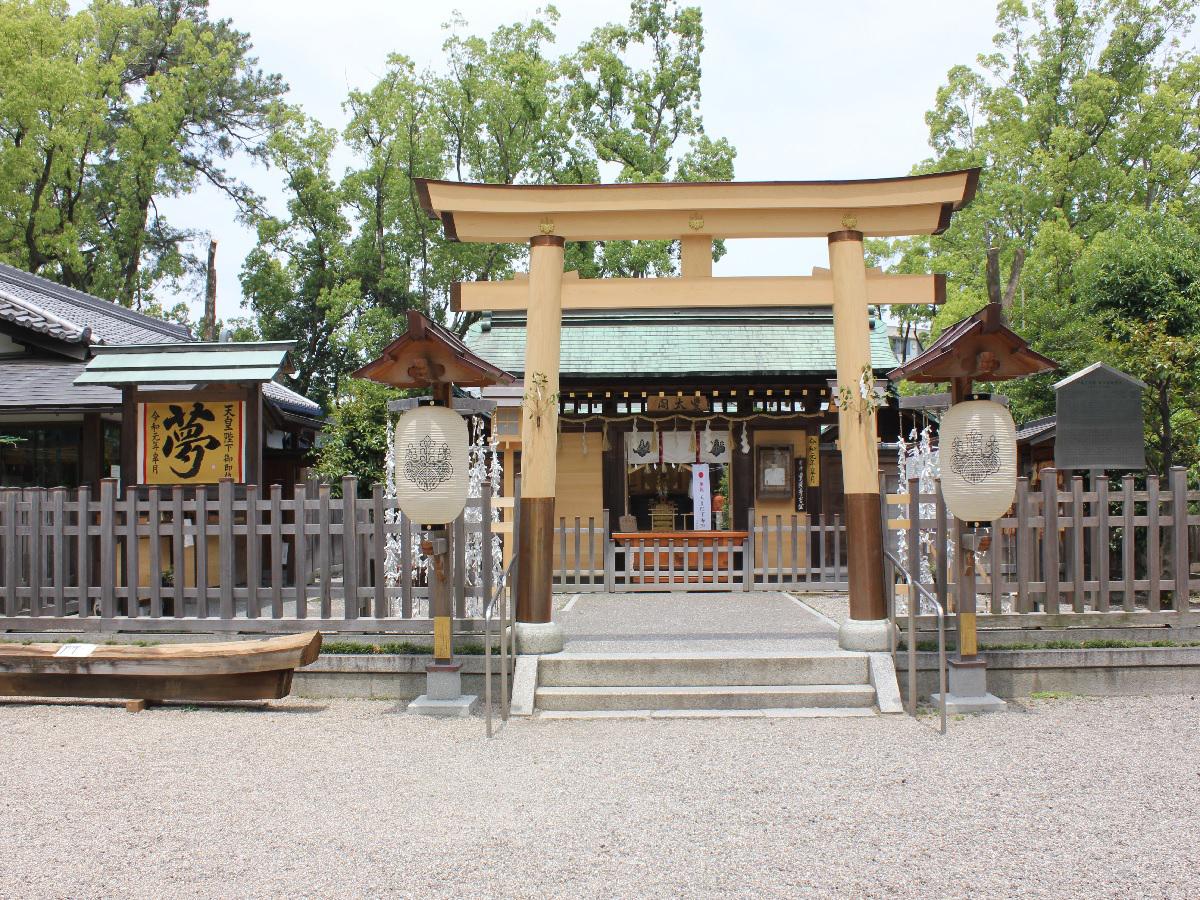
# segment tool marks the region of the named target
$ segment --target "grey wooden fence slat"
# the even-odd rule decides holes
[[[371,575],[373,579],[374,613],[375,618],[384,618],[390,614],[387,592],[386,567],[387,545],[386,516],[383,485],[375,482],[372,486],[372,511],[371,515],[372,529],[372,564]]]
[[[139,613],[139,599],[140,571],[138,526],[139,520],[139,507],[136,486],[130,485],[126,487],[125,508],[125,535],[126,549],[125,582],[127,590],[126,599],[126,614],[130,617],[137,617]]]
[[[354,619],[360,617],[360,610],[358,594],[358,564],[359,560],[358,533],[357,477],[345,476],[342,480],[343,583],[344,615],[345,619]]]
[[[1043,579],[1045,590],[1043,611],[1047,613],[1058,613],[1060,608],[1059,597],[1058,491],[1057,486],[1057,474],[1053,468],[1042,470],[1043,516]]]
[[[820,584],[826,582],[826,564],[827,554],[826,550],[827,536],[826,517],[823,512],[819,517],[818,523],[819,535],[819,549],[818,558],[817,579]]]
[[[5,582],[5,615],[10,616],[18,616],[17,599],[18,573],[17,562],[17,490],[4,490],[5,537],[4,558]]]
[[[603,590],[611,592],[615,590],[616,573],[615,568],[615,545],[611,537],[610,522],[610,513],[608,509],[603,509],[601,518],[602,538],[602,550],[604,561],[604,575]]]
[[[412,554],[412,524],[406,515],[402,518],[401,531],[401,570],[402,616],[409,619],[413,614],[413,582],[414,578]]]
[[[283,559],[282,510],[282,486],[278,483],[271,485],[270,498],[270,537],[272,617],[277,619],[283,617],[283,598],[282,594],[284,577]]]
[[[101,599],[101,615],[105,618],[111,618],[115,616],[116,536],[115,505],[116,479],[101,479],[100,539]]]
[[[1111,603],[1110,586],[1110,517],[1109,478],[1101,474],[1095,481],[1096,501],[1096,516],[1097,522],[1093,544],[1094,550],[1093,564],[1099,583],[1097,595],[1097,610],[1104,612],[1109,611]]]
[[[1169,476],[1172,499],[1173,563],[1173,599],[1174,609],[1181,614],[1188,612],[1190,593],[1190,573],[1187,516],[1188,512],[1186,471],[1181,467],[1173,467]]]
[[[151,618],[160,618],[163,612],[162,605],[162,561],[161,557],[162,541],[160,534],[162,523],[161,497],[158,487],[150,487],[148,495],[148,513],[147,517],[148,533],[148,583],[150,614]]]
[[[176,618],[185,616],[185,553],[183,495],[182,486],[176,485],[172,488],[171,503],[172,518],[173,614]]]
[[[832,561],[833,569],[833,580],[836,584],[844,581],[841,555],[842,537],[842,526],[840,514],[835,512],[833,524],[833,557]]]
[[[36,617],[41,616],[42,612],[41,598],[43,574],[43,546],[44,545],[42,491],[34,490],[29,493],[29,527],[28,556],[30,596],[29,607],[30,615]]]
[[[574,584],[577,588],[581,583],[582,579],[581,574],[582,560],[580,527],[581,529],[581,520],[579,516],[575,516],[574,519]]]
[[[799,551],[800,541],[799,539],[802,529],[799,518],[796,514],[791,514],[791,582],[793,586],[798,586],[800,580],[799,575]]]
[[[595,561],[596,531],[595,516],[588,516],[588,566],[589,576],[588,581],[592,590],[596,590],[596,570]]]
[[[1161,556],[1160,533],[1161,522],[1160,517],[1160,489],[1158,476],[1152,475],[1147,478],[1147,556],[1149,585],[1148,606],[1151,611],[1159,611],[1161,607]]]
[[[466,554],[466,541],[465,514],[460,514],[453,524],[452,528],[453,538],[453,575],[454,607],[456,616],[463,619],[466,615],[466,593],[465,586]]]
[[[565,517],[560,516],[557,531],[559,542],[556,570],[560,575],[561,580],[566,584],[569,567],[567,554],[566,533],[567,528]]]
[[[784,581],[783,562],[783,524],[782,515],[777,514],[775,518],[776,524],[775,546],[776,568],[777,578],[778,584],[782,585]]]
[[[234,512],[233,507],[233,479],[221,478],[218,487],[218,541],[220,618],[227,620],[235,618],[234,590],[235,574]]]
[[[1083,483],[1082,477],[1077,475],[1072,478],[1071,488],[1072,493],[1071,557],[1072,561],[1073,586],[1072,593],[1074,612],[1081,613],[1086,609],[1086,597],[1085,584],[1086,578],[1084,549],[1085,545]]]
[[[245,487],[246,520],[246,576],[247,598],[246,616],[250,618],[258,618],[261,613],[259,595],[262,573],[261,557],[262,537],[259,532],[260,522],[259,493],[257,485],[248,483]]]
[[[77,492],[77,525],[76,554],[78,569],[78,587],[77,614],[81,619],[90,616],[90,589],[93,571],[90,532],[91,513],[90,508],[91,499],[90,488],[84,484]]]
[[[301,483],[294,487],[294,498],[292,503],[294,528],[293,543],[295,562],[295,583],[294,590],[296,606],[295,616],[300,620],[308,617],[308,582],[309,568],[307,532],[307,484]]]
[[[206,486],[198,485],[195,490],[195,508],[192,526],[195,567],[195,580],[197,600],[197,616],[201,618],[209,618],[208,575],[209,568],[207,531],[208,515],[208,492]]]
[[[61,617],[65,614],[66,557],[67,553],[65,535],[65,504],[66,490],[59,488],[52,491],[51,510],[52,520],[53,588],[52,592],[53,606],[53,615]]]
[[[743,567],[743,590],[752,592],[754,583],[754,558],[756,541],[755,530],[755,510],[752,506],[748,511],[748,531],[746,540],[743,546]]]
[[[1015,608],[1015,612],[1028,612],[1032,610],[1028,587],[1033,571],[1033,545],[1035,534],[1029,521],[1030,517],[1029,483],[1028,478],[1022,477],[1017,480],[1017,499],[1016,503],[1017,527],[1015,544],[1017,592]]]
[[[673,537],[668,537],[668,544],[667,556],[668,566],[668,584],[672,590],[675,583],[675,543]]]
[[[1126,475],[1122,483],[1122,567],[1123,589],[1122,608],[1126,611],[1134,611],[1136,600],[1134,584],[1135,580],[1135,525],[1134,477]]]
[[[320,482],[317,487],[319,535],[319,542],[317,550],[319,570],[321,617],[327,619],[332,617],[332,556],[331,501],[330,486],[328,482]]]

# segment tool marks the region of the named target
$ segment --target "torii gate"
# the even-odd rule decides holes
[[[530,243],[529,279],[455,284],[453,302],[465,311],[527,309],[523,415],[517,621],[521,652],[554,652],[562,648],[562,632],[551,620],[552,567],[562,309],[732,306],[833,306],[837,378],[841,386],[855,386],[870,365],[868,306],[872,304],[932,304],[944,300],[943,275],[884,275],[865,268],[863,238],[941,233],[975,194],[979,168],[928,175],[857,181],[547,185],[506,185],[414,180],[424,209],[442,222],[447,239],[467,242]],[[844,475],[851,619],[839,634],[843,648],[866,650],[890,650],[891,629],[886,619],[875,410],[839,408],[839,429]],[[806,277],[713,277],[711,252],[714,239],[827,237],[831,267]],[[563,272],[565,241],[679,240],[682,277],[647,279],[580,279]]]

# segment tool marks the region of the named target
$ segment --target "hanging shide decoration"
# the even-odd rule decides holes
[[[438,406],[424,406],[405,412],[397,421],[394,440],[396,491],[397,502],[404,514],[415,523],[432,525],[449,523],[456,519],[465,507],[469,485],[468,430],[464,418],[452,409]]]
[[[963,522],[990,522],[1003,516],[1013,504],[1016,481],[1016,429],[1011,415],[1006,407],[989,399],[971,399],[952,406],[943,418],[940,426],[939,451],[943,495],[949,512]]]

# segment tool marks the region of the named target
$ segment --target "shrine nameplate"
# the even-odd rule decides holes
[[[708,398],[704,396],[683,395],[681,396],[653,396],[648,398],[647,411],[652,413],[675,412],[704,412],[709,410]]]
[[[1142,383],[1123,373],[1101,363],[1061,381],[1056,387],[1055,465],[1057,469],[1106,469],[1133,470],[1145,468],[1145,447],[1142,404]]]
[[[138,479],[141,484],[213,484],[226,477],[241,483],[244,479],[245,456],[243,426],[246,403],[236,400],[188,400],[184,401],[139,403]]]

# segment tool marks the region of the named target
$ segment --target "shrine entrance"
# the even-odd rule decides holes
[[[865,267],[863,243],[866,238],[940,233],[948,227],[952,214],[973,199],[979,169],[863,181],[574,185],[498,185],[419,180],[416,184],[426,211],[441,221],[448,239],[473,242],[529,242],[529,275],[502,282],[472,282],[455,285],[453,301],[461,311],[526,311],[526,328],[520,425],[521,479],[517,633],[525,652],[553,652],[562,648],[562,631],[551,621],[559,439],[561,334],[564,310],[766,308],[830,307],[837,380],[837,437],[842,458],[850,619],[841,629],[842,646],[852,649],[888,649],[892,630],[886,618],[878,469],[876,402],[868,309],[873,305],[940,303],[944,298],[944,279],[936,275],[888,275]],[[712,274],[713,240],[771,237],[820,237],[828,240],[830,266],[809,276],[715,278]],[[563,268],[566,241],[663,240],[680,242],[681,278],[583,279]]]

